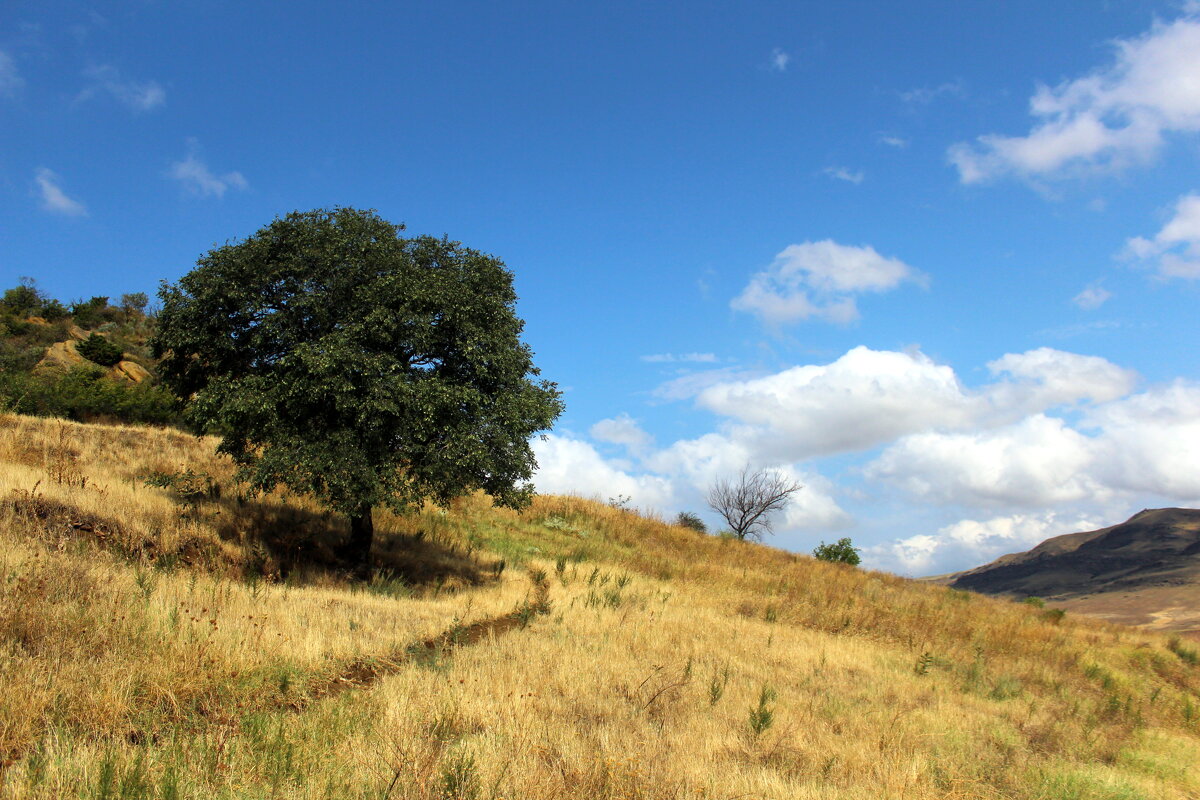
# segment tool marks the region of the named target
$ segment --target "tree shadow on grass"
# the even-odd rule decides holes
[[[341,515],[330,512],[314,511],[267,500],[222,499],[215,527],[222,540],[241,543],[247,553],[246,574],[301,584],[339,582],[355,579],[355,565],[343,556],[345,541],[349,534],[348,521]],[[494,579],[499,572],[498,565],[482,560],[458,545],[434,540],[420,532],[409,534],[391,529],[385,524],[376,524],[371,575],[357,577],[370,585],[384,583],[392,587],[453,589],[483,584]]]

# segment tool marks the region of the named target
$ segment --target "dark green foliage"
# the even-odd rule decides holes
[[[127,316],[139,316],[144,314],[149,302],[147,294],[143,292],[123,294],[121,298],[121,308]]]
[[[86,329],[90,329],[116,320],[120,313],[118,309],[109,306],[107,296],[95,296],[87,301],[76,301],[71,304],[70,311],[76,324]]]
[[[5,291],[2,298],[0,298],[0,304],[5,312],[19,317],[34,315],[42,306],[42,297],[35,287],[34,280],[27,278],[22,278],[18,286]]]
[[[822,542],[813,552],[814,557],[819,560],[856,566],[861,563],[858,549],[853,546],[850,538],[841,538],[834,544],[826,544]]]
[[[170,424],[180,422],[179,404],[174,396],[160,387],[148,383],[134,384],[107,378],[98,367],[82,366],[66,372],[48,371],[35,373],[8,371],[0,371],[0,408],[10,412],[40,416],[63,417],[79,421],[118,421],[134,423]]]
[[[19,320],[30,317],[39,316],[51,322],[65,317],[68,313],[59,301],[47,297],[37,288],[34,279],[23,276],[16,287],[6,290],[0,300],[0,314]]]
[[[42,304],[39,315],[49,322],[54,322],[68,317],[70,313],[66,307],[61,302],[56,299],[49,299]]]
[[[78,353],[88,360],[105,367],[114,366],[122,360],[123,352],[121,348],[109,342],[107,338],[94,333],[85,340],[78,343],[77,348]]]
[[[692,512],[684,511],[680,511],[676,517],[675,524],[701,533],[706,533],[707,529],[705,524],[698,515]]]
[[[282,483],[351,516],[354,555],[364,562],[370,549],[370,508],[383,503],[402,512],[430,499],[440,504],[479,488],[501,504],[517,508],[529,502],[534,461],[528,438],[551,425],[563,408],[554,384],[537,380],[530,349],[520,339],[523,323],[516,315],[512,275],[499,260],[446,239],[400,237],[401,228],[369,212],[338,208],[291,213],[245,240],[210,250],[176,286],[164,285],[153,349],[165,382],[181,397],[192,397],[187,414],[197,426],[221,436],[220,450],[231,455],[240,467],[239,477],[261,491]]]
[[[758,737],[772,726],[775,720],[774,709],[770,704],[776,700],[778,693],[771,687],[765,684],[761,690],[757,706],[750,708],[748,724],[754,737]]]

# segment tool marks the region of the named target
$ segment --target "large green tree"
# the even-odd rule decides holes
[[[338,208],[289,213],[248,238],[210,250],[177,285],[162,284],[158,328],[152,344],[165,383],[188,402],[192,424],[221,437],[219,448],[239,465],[239,477],[264,492],[280,484],[314,496],[351,519],[347,556],[360,567],[368,566],[374,532],[371,509],[382,504],[403,512],[430,500],[440,504],[479,488],[501,505],[517,508],[529,503],[535,460],[528,440],[551,425],[563,409],[555,384],[539,379],[530,348],[522,341],[512,274],[500,260],[446,239],[401,236],[403,229],[370,211]]]

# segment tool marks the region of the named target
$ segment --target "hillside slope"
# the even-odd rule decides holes
[[[1143,510],[1123,523],[1097,530],[1056,536],[1025,552],[1008,555],[980,567],[946,577],[945,582],[954,587],[991,594],[1043,597],[1059,606],[1130,624],[1144,624],[1168,630],[1200,631],[1200,510],[1177,508]]]
[[[333,555],[345,524],[299,497],[243,497],[210,441],[166,431],[7,416],[0,418],[0,793],[13,798],[576,798],[1011,798],[1015,800],[1185,798],[1200,795],[1200,655],[1185,643],[1155,634],[717,538],[579,498],[541,497],[523,513],[493,509],[485,497],[462,498],[451,510],[377,519],[379,573],[367,584],[347,580]]]

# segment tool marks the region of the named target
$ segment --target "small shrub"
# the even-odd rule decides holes
[[[442,789],[440,797],[444,800],[474,800],[479,796],[480,784],[474,756],[470,753],[465,751],[459,751],[447,761],[443,768],[441,777]]]
[[[709,684],[708,695],[710,706],[715,706],[718,701],[722,698],[730,676],[729,664],[725,664],[722,670],[714,672]]]
[[[835,563],[841,563],[856,566],[862,562],[859,553],[859,549],[854,547],[850,539],[843,537],[833,544],[826,544],[822,542],[813,552],[814,557],[820,560]]]
[[[77,350],[81,356],[101,366],[108,367],[114,366],[122,360],[123,351],[104,337],[94,333],[85,340],[78,343]]]
[[[1168,649],[1176,655],[1183,662],[1192,666],[1200,665],[1200,653],[1195,649],[1184,646],[1179,636],[1172,636],[1168,641]]]
[[[696,513],[685,511],[680,511],[677,516],[675,522],[676,525],[682,527],[701,533],[707,533],[707,527],[701,518]]]
[[[1059,624],[1064,617],[1066,613],[1063,609],[1058,608],[1044,609],[1040,615],[1043,619],[1051,624]]]
[[[777,692],[771,687],[765,684],[761,690],[757,706],[751,708],[748,723],[754,737],[758,737],[772,726],[774,722],[774,708],[769,705],[777,699]]]
[[[189,468],[185,471],[169,473],[161,472],[154,472],[143,477],[144,483],[147,487],[166,489],[176,494],[184,511],[194,511],[201,501],[220,498],[220,486],[212,476],[205,472],[195,472]]]
[[[608,505],[615,509],[625,511],[630,510],[631,506],[632,497],[625,495],[619,494],[615,497],[610,497],[608,500]]]
[[[1034,596],[1030,596],[1023,599],[1022,602],[1037,608],[1044,608],[1045,602],[1042,598]]]

